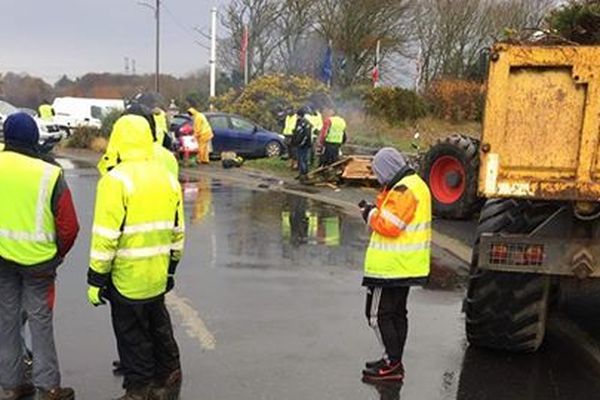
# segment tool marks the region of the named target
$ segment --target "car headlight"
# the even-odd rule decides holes
[[[285,140],[285,136],[281,134],[278,134],[278,136],[283,142]]]

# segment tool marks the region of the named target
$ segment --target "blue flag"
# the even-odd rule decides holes
[[[327,83],[331,81],[333,74],[333,52],[331,46],[328,46],[323,62],[321,72],[321,76],[323,81]]]

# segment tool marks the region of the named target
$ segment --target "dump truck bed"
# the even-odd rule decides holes
[[[528,46],[500,44],[495,46],[491,54],[481,151],[481,167],[479,177],[479,193],[485,197],[515,197],[554,200],[600,201],[600,171],[599,148],[600,116],[600,47],[580,46]]]

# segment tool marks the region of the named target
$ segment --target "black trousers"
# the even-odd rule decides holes
[[[168,378],[170,374],[180,368],[179,349],[173,335],[171,320],[164,302],[164,298],[147,303],[135,304],[127,304],[116,301],[111,301],[111,312],[113,327],[116,338],[119,355],[124,374],[123,387],[127,390],[133,390],[142,388],[154,382],[160,385]]]
[[[326,143],[325,144],[324,152],[321,159],[321,165],[324,166],[330,165],[338,161],[339,158],[340,144]]]
[[[369,324],[374,330],[384,350],[384,358],[390,361],[401,361],[406,340],[408,328],[407,311],[407,299],[409,291],[409,287],[369,287],[367,292],[366,303],[366,316]]]

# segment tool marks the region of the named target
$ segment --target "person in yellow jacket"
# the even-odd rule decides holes
[[[199,148],[198,153],[198,162],[204,164],[209,164],[209,151],[210,142],[214,136],[212,129],[206,117],[193,107],[192,107],[188,109],[188,113],[193,119],[193,125],[194,135],[198,143]]]
[[[284,125],[282,133],[284,137],[284,143],[285,143],[288,155],[290,167],[293,171],[297,169],[297,154],[296,147],[292,143],[292,137],[297,123],[298,117],[296,111],[290,108],[286,112],[286,116],[284,121]]]
[[[112,321],[121,363],[123,367],[125,395],[119,400],[142,400],[154,398],[177,398],[181,383],[181,370],[178,351],[164,297],[174,286],[174,275],[183,251],[184,239],[184,211],[180,184],[154,156],[151,126],[145,118],[137,115],[124,115],[115,124],[110,138],[112,150],[116,151],[118,163],[99,180],[97,189],[88,275],[88,301],[95,306],[103,304],[107,298],[110,302]]]
[[[139,104],[133,104],[126,109],[125,114],[136,115],[144,117],[148,122],[153,133],[154,142],[153,147],[155,157],[171,174],[177,178],[179,173],[179,166],[176,158],[171,151],[167,149],[162,145],[164,137],[162,137],[155,123],[154,115],[150,112],[148,108]],[[116,139],[111,139],[108,144],[105,153],[99,162],[97,167],[101,175],[104,175],[118,163],[118,155],[116,150],[119,146]]]
[[[378,197],[376,204],[360,203],[363,218],[372,230],[372,234],[365,258],[363,285],[367,287],[366,314],[370,326],[375,330],[384,350],[383,359],[367,362],[363,374],[363,379],[368,382],[385,381],[403,381],[404,371],[402,359],[407,333],[407,299],[410,286],[426,284],[430,268],[431,228],[431,195],[427,185],[414,170],[409,167],[403,155],[393,148],[383,148],[375,156],[372,163],[372,169],[383,188]]]
[[[55,111],[53,107],[49,103],[49,102],[45,100],[39,107],[38,109],[38,113],[41,119],[47,122],[52,122],[55,115]]]
[[[167,135],[169,131],[167,114],[159,107],[155,107],[152,111],[153,120],[155,125],[155,141],[161,145],[163,144]]]

